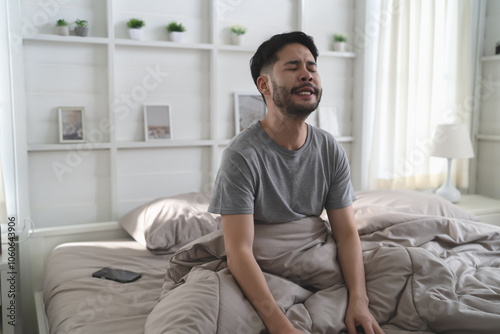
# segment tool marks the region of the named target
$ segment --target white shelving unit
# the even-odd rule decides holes
[[[314,36],[320,52],[319,66],[325,91],[322,105],[336,107],[344,116],[344,131],[338,139],[350,154],[353,138],[351,130],[354,52],[330,52],[331,36],[338,31],[353,35],[354,25],[354,5],[348,0],[329,1],[317,0],[305,4],[305,0],[241,1],[194,0],[184,1],[158,1],[76,0],[59,7],[47,23],[23,36],[23,64],[25,92],[30,213],[38,228],[114,220],[136,206],[155,198],[183,192],[205,190],[210,188],[219,165],[220,155],[234,133],[233,92],[255,90],[249,71],[248,62],[260,43],[274,34],[285,31],[302,30]],[[59,106],[85,106],[86,113],[87,143],[59,144],[56,111]],[[171,106],[173,139],[169,141],[144,141],[142,107],[148,104],[167,104]],[[78,18],[89,20],[89,37],[55,36],[54,23],[59,17],[71,22]],[[144,41],[128,39],[126,21],[134,16],[146,21]],[[181,21],[187,28],[183,43],[168,42],[165,25],[172,20]],[[244,46],[236,46],[229,43],[228,27],[237,22],[250,28]],[[35,18],[42,8],[39,3],[32,0],[19,0],[22,17]],[[314,113],[309,120],[312,125],[318,124]],[[265,4],[269,11],[262,13],[261,8]]]
[[[20,222],[32,218],[38,231],[49,229],[66,229],[102,225],[115,220],[130,209],[155,198],[186,192],[210,190],[223,151],[234,134],[234,91],[256,91],[249,70],[249,61],[259,44],[273,35],[284,31],[301,30],[313,36],[320,52],[318,63],[324,90],[321,106],[336,108],[342,115],[342,133],[338,138],[351,158],[360,160],[360,135],[363,116],[354,110],[360,107],[362,85],[353,88],[355,81],[363,80],[354,53],[338,53],[330,51],[333,33],[344,33],[354,42],[355,19],[361,20],[358,27],[363,27],[364,10],[351,0],[143,0],[81,0],[63,1],[7,0],[9,30],[12,47],[11,53],[15,135],[17,215]],[[31,276],[31,259],[40,247],[34,240],[27,240],[19,245],[22,296],[19,329],[27,333],[36,333],[33,291],[40,291],[40,278]],[[173,139],[169,141],[153,142],[144,140],[142,109],[146,104],[167,104],[171,106]],[[57,108],[62,106],[85,106],[87,143],[59,144]],[[72,22],[82,18],[89,22],[89,37],[56,36],[54,26],[60,17]],[[146,21],[144,40],[135,41],[128,39],[126,21],[134,16]],[[171,21],[180,21],[188,28],[182,43],[168,42],[165,27]],[[230,45],[229,27],[237,22],[249,28],[242,46]],[[312,114],[308,122],[317,126],[317,115]],[[362,167],[357,161],[350,164],[359,171]]]
[[[481,8],[481,16],[480,21],[478,54],[478,75],[474,99],[478,102],[473,114],[473,131],[475,138],[475,158],[472,162],[471,176],[473,193],[482,195],[486,198],[500,199],[500,187],[498,181],[500,177],[500,170],[497,166],[500,162],[500,113],[498,112],[500,104],[500,91],[497,80],[500,76],[500,55],[495,54],[496,43],[500,41],[499,26],[500,28],[500,4],[496,1],[489,0],[480,2]]]

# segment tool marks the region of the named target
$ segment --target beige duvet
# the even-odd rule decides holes
[[[372,312],[386,333],[500,333],[500,228],[476,222],[474,218],[450,204],[424,194],[400,192],[361,192],[354,206],[363,250],[367,287]],[[145,255],[140,264],[146,275],[136,282],[123,285],[109,284],[90,286],[91,278],[82,278],[91,271],[89,263],[112,261],[123,261],[118,259],[84,259],[83,267],[73,285],[58,277],[53,260],[48,267],[44,293],[52,333],[265,333],[265,327],[231,275],[225,262],[222,234],[219,229],[189,243],[172,255]],[[336,247],[325,222],[318,218],[307,218],[292,223],[256,226],[255,255],[264,272],[269,285],[278,303],[295,326],[307,333],[347,333],[343,320],[348,298],[348,293],[336,260]],[[79,266],[75,263],[62,265],[60,271]],[[98,305],[100,290],[106,305]],[[65,251],[59,250],[58,263]],[[87,306],[94,303],[94,311]]]

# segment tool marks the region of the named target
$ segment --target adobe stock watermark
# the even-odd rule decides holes
[[[69,146],[63,162],[54,160],[51,164],[52,169],[60,183],[64,181],[64,175],[71,173],[83,163],[85,157],[89,156],[98,145],[104,142],[106,137],[116,130],[116,125],[112,122],[110,118],[106,117],[100,120],[97,128],[90,129],[86,133],[87,142]],[[155,91],[170,73],[161,70],[158,64],[153,68],[148,65],[145,69],[145,74],[140,84],[134,86],[129,93],[123,93],[115,100],[113,112],[117,120],[125,120],[130,114],[132,109],[139,107],[140,103],[146,100],[150,92]]]
[[[132,294],[127,293],[127,286],[126,284],[110,281],[106,281],[107,284],[101,288],[94,294],[88,296],[77,305],[76,310],[75,317],[70,319],[71,320],[64,324],[64,332],[75,334],[82,333],[82,324],[89,324],[93,322],[99,314],[106,310],[111,305],[114,303],[114,297],[119,295],[126,298],[126,300],[132,304],[137,302],[139,298],[138,294],[143,292],[136,292]]]
[[[70,0],[40,0],[35,3],[38,5],[39,9],[28,17],[24,15],[21,18],[21,35],[14,33],[10,34],[11,43],[14,51],[20,51],[22,46],[22,41],[23,37],[28,38],[32,37],[38,34],[41,27],[54,24],[60,11],[62,6],[70,3]]]

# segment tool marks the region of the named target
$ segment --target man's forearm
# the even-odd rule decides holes
[[[270,291],[264,276],[252,253],[242,251],[228,257],[228,265],[230,270],[247,298],[252,304],[261,317],[270,333],[272,333],[276,330],[284,327],[291,326],[291,324],[279,307],[276,302]]]
[[[368,299],[366,291],[366,286],[364,265],[362,255],[362,250],[358,234],[354,234],[338,243],[338,259],[349,291],[350,297],[358,299],[368,303]]]

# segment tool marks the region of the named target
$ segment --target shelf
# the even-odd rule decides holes
[[[491,135],[479,134],[476,136],[478,140],[485,141],[491,141],[500,142],[500,135]]]
[[[173,141],[165,140],[154,141],[140,142],[117,142],[117,148],[122,149],[148,148],[178,147],[199,147],[204,146],[223,145],[227,145],[230,140],[223,139],[219,140],[171,140]]]
[[[139,41],[128,39],[115,39],[115,45],[122,46],[128,46],[149,47],[172,48],[187,49],[206,50],[210,50],[214,48],[211,44],[197,43],[185,43],[181,42],[161,41]]]
[[[109,38],[93,37],[67,36],[51,35],[39,34],[41,35],[36,35],[28,37],[23,38],[24,41],[41,41],[48,42],[71,43],[94,44],[104,44],[104,45],[109,43]]]
[[[355,53],[351,52],[346,52],[328,51],[320,51],[319,54],[320,58],[322,56],[334,57],[343,58],[354,58],[356,57]]]
[[[151,148],[174,147],[198,147],[219,145],[222,146],[227,145],[230,141],[230,139],[221,139],[217,140],[174,140],[170,141],[166,140],[138,142],[117,142],[117,148],[120,149]],[[65,151],[78,150],[82,149],[85,150],[103,150],[112,148],[110,143],[98,143],[82,142],[84,143],[64,144],[32,144],[28,146],[28,151],[31,152]]]
[[[108,143],[103,143],[81,142],[83,143],[61,144],[32,144],[28,145],[28,151],[31,152],[64,151],[79,150],[81,149],[86,150],[92,149],[90,150],[101,150],[110,149],[111,145]]]
[[[118,39],[95,37],[63,36],[45,34],[41,34],[23,38],[24,41],[42,41],[47,42],[70,43],[95,44],[104,44],[113,43],[118,46],[130,46],[147,47],[170,48],[204,50],[215,50],[241,52],[255,52],[257,48],[234,45],[216,45],[204,43],[189,43],[165,41],[140,41],[129,39]],[[320,56],[326,57],[349,58],[354,58],[357,56],[352,52],[320,51]],[[483,60],[494,60],[492,59],[500,60],[500,55],[497,56],[483,57]]]
[[[249,47],[233,45],[221,45],[214,47],[217,49],[221,51],[225,51],[246,52],[254,52],[256,51],[256,47]],[[356,57],[355,53],[349,52],[326,51],[321,51],[320,49],[319,54],[320,58],[321,57],[354,58]]]

